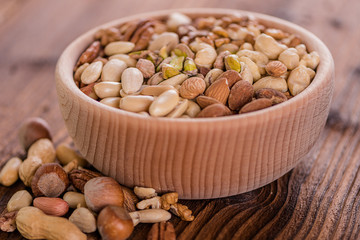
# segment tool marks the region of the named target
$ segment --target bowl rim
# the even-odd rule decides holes
[[[129,118],[146,119],[152,122],[182,123],[186,124],[201,123],[210,123],[222,121],[237,121],[245,119],[251,119],[266,118],[270,115],[274,115],[279,109],[284,108],[290,109],[295,106],[306,98],[311,97],[324,82],[329,81],[329,74],[333,74],[334,64],[333,59],[329,50],[323,42],[314,34],[302,27],[291,22],[265,14],[249,11],[221,8],[179,8],[141,13],[116,19],[92,28],[79,36],[68,45],[62,53],[56,65],[56,81],[61,81],[73,95],[90,104],[94,105],[100,109]],[[150,117],[116,108],[111,107],[91,98],[84,94],[75,84],[73,77],[73,68],[79,56],[78,54],[75,60],[72,51],[85,41],[90,44],[89,39],[93,38],[94,33],[99,29],[117,25],[126,22],[143,18],[151,17],[160,18],[165,17],[174,12],[179,12],[190,16],[201,15],[211,15],[219,16],[233,14],[238,14],[255,17],[261,23],[266,21],[265,25],[272,26],[276,25],[280,29],[286,28],[286,32],[292,32],[300,35],[308,50],[316,48],[320,56],[320,62],[317,68],[316,74],[310,85],[302,92],[289,100],[271,107],[264,109],[244,114],[237,114],[229,116],[201,118],[177,118],[155,117]],[[74,61],[69,61],[70,58]]]

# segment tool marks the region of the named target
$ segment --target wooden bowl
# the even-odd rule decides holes
[[[310,32],[292,23],[273,17],[256,13],[226,9],[181,9],[148,13],[119,19],[93,29],[82,35],[70,44],[61,55],[56,67],[56,85],[61,112],[70,136],[83,156],[101,172],[114,178],[127,187],[139,186],[154,187],[158,192],[176,191],[183,199],[198,199],[224,197],[241,193],[255,189],[272,182],[286,173],[303,160],[317,139],[325,124],[328,114],[333,90],[334,68],[332,56],[323,42]],[[310,86],[301,93],[288,101],[270,108],[251,113],[226,117],[198,119],[176,119],[148,117],[109,107],[94,100],[83,94],[73,82],[73,68],[82,51],[91,43],[96,30],[144,17],[161,18],[175,11],[181,12],[192,16],[219,16],[235,13],[254,15],[264,25],[282,29],[300,36],[310,51],[315,50],[319,53],[321,59],[316,76]]]

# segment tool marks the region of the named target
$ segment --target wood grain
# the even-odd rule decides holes
[[[65,1],[54,1],[38,0],[30,1],[12,0],[0,0],[0,51],[0,69],[2,77],[0,81],[0,160],[2,165],[12,156],[24,156],[17,141],[17,127],[26,117],[35,116],[43,117],[50,123],[56,145],[63,141],[70,142],[61,117],[57,102],[53,76],[56,60],[66,45],[82,32],[107,21],[136,13],[161,9],[180,7],[219,7],[257,11],[286,19],[305,27],[316,34],[327,44],[335,59],[336,76],[334,97],[326,127],[310,154],[290,173],[270,184],[254,191],[228,198],[197,201],[183,201],[196,215],[195,221],[190,223],[180,221],[177,217],[172,219],[179,239],[246,239],[250,238],[261,239],[359,239],[360,223],[359,219],[360,193],[359,168],[360,154],[359,150],[360,84],[360,32],[356,31],[360,2],[355,0],[341,1],[311,0],[297,1],[271,0],[260,2],[222,0],[178,1],[147,1],[134,5],[134,1],[97,1],[93,0]],[[12,194],[25,186],[19,183],[10,188],[0,187],[0,204],[3,210]],[[144,239],[151,225],[138,225],[131,239]],[[9,234],[0,232],[0,239],[22,239],[18,232]]]

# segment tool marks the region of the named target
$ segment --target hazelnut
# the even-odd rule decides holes
[[[30,118],[23,122],[19,130],[19,137],[20,143],[24,150],[28,150],[31,145],[36,141],[42,138],[47,138],[51,140],[51,137],[48,124],[44,119],[40,118]]]
[[[88,207],[94,212],[98,212],[102,209],[108,205],[112,205],[123,206],[124,202],[124,196],[122,188],[115,180],[109,177],[97,177],[90,180],[85,184],[84,189],[85,200]]]
[[[65,191],[69,184],[69,180],[67,174],[59,164],[55,163],[48,163],[44,164],[37,169],[32,179],[31,185],[32,191],[35,196],[58,197]]]
[[[100,234],[103,240],[109,240],[118,239],[116,240],[126,239],[130,236],[134,228],[132,219],[128,213],[123,207],[110,205],[104,208],[100,213],[97,220],[97,226]]]

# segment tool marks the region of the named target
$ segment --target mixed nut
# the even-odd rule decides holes
[[[48,239],[52,240],[75,239],[87,239],[87,234],[98,232],[103,240],[126,239],[131,235],[136,225],[140,223],[156,223],[149,234],[148,239],[176,239],[174,227],[169,221],[173,214],[185,221],[193,221],[194,217],[188,207],[178,202],[178,193],[171,192],[158,196],[154,188],[136,187],[132,190],[121,185],[113,179],[90,169],[89,163],[70,147],[64,143],[55,147],[52,141],[48,125],[43,119],[33,118],[26,121],[20,129],[19,139],[25,151],[27,149],[27,157],[24,161],[16,157],[10,159],[0,171],[0,183],[5,186],[11,186],[20,178],[29,189],[17,191],[10,199],[6,208],[0,216],[0,230],[8,232],[19,231],[23,237],[30,239]]]
[[[76,84],[84,94],[106,105],[146,116],[178,118],[207,117],[215,117],[247,113],[266,108],[283,102],[300,93],[311,83],[320,60],[319,54],[315,51],[309,52],[298,36],[273,28],[266,27],[250,16],[230,15],[218,18],[212,17],[202,17],[192,18],[180,13],[174,13],[163,19],[143,19],[126,23],[97,31],[91,44],[81,55],[74,69],[74,79]]]

